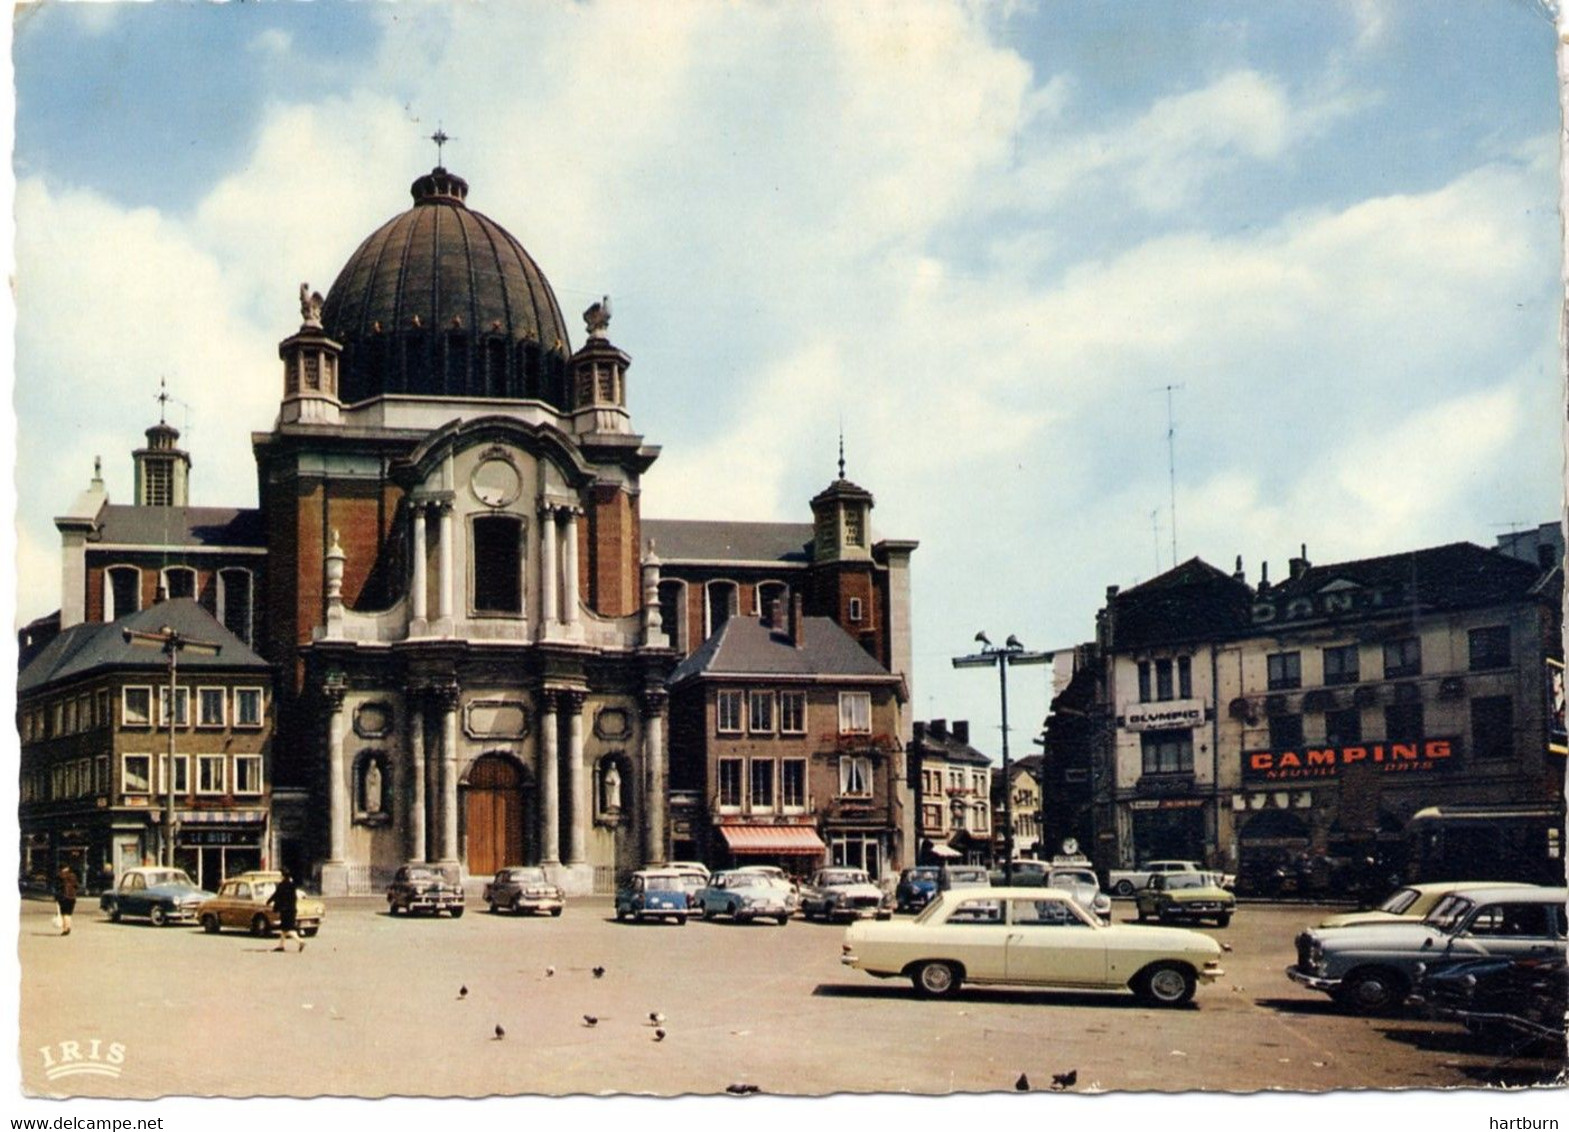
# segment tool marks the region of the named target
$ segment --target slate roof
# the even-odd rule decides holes
[[[220,644],[220,652],[215,657],[184,650],[178,660],[179,671],[269,671],[271,666],[192,599],[181,598],[158,603],[109,623],[81,623],[59,633],[20,673],[16,687],[19,695],[52,683],[80,677],[97,670],[115,668],[166,670],[168,664],[161,650],[127,642],[121,633],[126,628],[156,633],[166,626],[191,639]]]
[[[917,736],[924,751],[934,757],[958,764],[990,767],[993,763],[990,757],[955,737],[952,731],[945,729],[940,732],[932,730],[930,726],[924,726]]]
[[[733,616],[674,670],[669,682],[673,686],[704,676],[750,676],[835,677],[864,681],[894,682],[898,679],[863,649],[831,618],[803,617],[803,644],[798,649],[785,632],[764,626],[757,617]]]
[[[1116,595],[1111,601],[1114,612],[1111,646],[1115,651],[1154,644],[1221,637],[1246,627],[1250,622],[1253,592],[1247,584],[1196,557],[1148,581]]]
[[[114,545],[177,546],[231,546],[265,548],[266,540],[260,511],[256,509],[213,507],[155,507],[110,504],[100,511],[98,541]]]
[[[809,562],[813,531],[811,523],[780,523],[645,519],[642,523],[642,533],[645,544],[652,539],[656,556],[665,562],[775,562],[804,565]]]
[[[1517,601],[1529,596],[1545,574],[1538,565],[1468,542],[1461,542],[1380,557],[1311,567],[1298,577],[1273,585],[1267,593],[1276,601],[1317,593],[1332,582],[1343,581],[1362,587],[1409,591],[1403,608],[1409,611],[1412,603],[1423,610],[1472,608]]]

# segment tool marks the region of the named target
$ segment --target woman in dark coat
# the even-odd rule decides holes
[[[297,888],[289,872],[284,870],[278,883],[268,900],[268,904],[277,910],[280,920],[280,935],[278,944],[274,951],[284,951],[286,941],[292,937],[298,942],[300,951],[304,950],[305,940],[297,934]]]
[[[54,893],[61,925],[61,935],[69,935],[71,931],[71,921],[78,892],[78,879],[68,864],[60,869],[54,882]]]

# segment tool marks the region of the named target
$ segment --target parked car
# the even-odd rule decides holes
[[[961,865],[942,865],[939,870],[938,887],[940,891],[964,887],[991,887],[988,870],[983,866]]]
[[[565,897],[561,889],[549,880],[543,868],[536,866],[509,866],[498,871],[484,888],[482,898],[493,915],[504,909],[517,913],[527,912],[532,914],[547,913],[557,918],[561,915],[565,905]]]
[[[1015,858],[1012,862],[1012,874],[1011,885],[1017,887],[1045,887],[1047,882],[1048,864],[1043,860]],[[989,870],[988,882],[991,886],[1004,887],[1010,885],[1007,870],[1001,866]]]
[[[706,921],[723,914],[739,922],[745,922],[758,918],[772,918],[780,926],[787,925],[793,910],[789,882],[760,872],[741,870],[729,870],[713,874],[708,884],[697,893],[693,907]]]
[[[1491,956],[1459,962],[1420,977],[1413,997],[1435,1017],[1461,1022],[1472,1034],[1513,1044],[1543,1041],[1564,1045],[1565,1037],[1564,1019],[1569,1008],[1569,967],[1563,954],[1519,957]]]
[[[789,888],[789,905],[792,913],[799,908],[799,886],[793,878],[781,867],[768,865],[739,866],[735,871],[745,873],[755,873],[767,876],[779,881]]]
[[[223,928],[242,928],[257,936],[267,936],[279,929],[280,914],[267,903],[283,874],[276,871],[249,871],[224,880],[217,894],[199,905],[196,918],[206,932],[216,934]],[[297,897],[296,925],[302,936],[313,937],[318,933],[326,907],[320,899],[301,891]]]
[[[1202,873],[1208,871],[1200,862],[1187,860],[1154,860],[1146,863],[1133,870],[1111,870],[1108,875],[1107,888],[1115,895],[1125,897],[1133,896],[1135,892],[1146,887],[1151,877],[1155,875],[1168,875],[1174,873]],[[1219,885],[1229,891],[1235,887],[1236,879],[1233,875],[1221,873],[1219,877]]]
[[[399,868],[386,892],[390,914],[424,912],[435,914],[445,911],[455,919],[461,917],[464,911],[465,894],[462,886],[448,881],[442,869],[432,865],[406,865]]]
[[[618,921],[630,918],[640,921],[651,919],[670,919],[681,925],[685,924],[690,913],[690,905],[682,874],[670,869],[646,869],[634,872],[618,890],[615,903],[615,914]]]
[[[1100,890],[1098,879],[1092,867],[1075,865],[1071,866],[1054,866],[1048,870],[1045,887],[1068,892],[1085,909],[1105,921],[1109,921],[1112,907],[1110,897]]]
[[[197,886],[183,869],[167,867],[138,867],[125,870],[114,888],[100,896],[100,908],[116,923],[126,916],[146,916],[155,927],[171,923],[197,923],[198,908],[215,894]]]
[[[685,893],[689,909],[696,911],[696,895],[708,884],[711,874],[708,870],[685,865],[664,866],[667,870],[675,872],[679,878],[679,888]]]
[[[1163,921],[1212,919],[1221,929],[1228,926],[1235,912],[1236,902],[1233,895],[1219,886],[1217,874],[1203,872],[1195,873],[1178,872],[1152,875],[1146,887],[1136,893],[1137,918],[1142,922],[1152,917]]]
[[[819,870],[801,892],[801,911],[804,918],[829,920],[868,917],[883,914],[884,894],[863,869],[832,867]]]
[[[1286,970],[1288,977],[1303,986],[1326,993],[1342,1008],[1360,1013],[1384,1013],[1402,1006],[1420,974],[1434,972],[1455,962],[1480,956],[1562,956],[1565,951],[1565,888],[1489,886],[1458,891],[1445,897],[1421,923],[1378,923],[1305,931],[1296,938],[1297,962]]]
[[[1202,933],[1180,928],[1145,928],[1103,924],[1066,893],[1050,889],[963,889],[943,891],[916,919],[851,925],[845,933],[841,963],[881,978],[908,977],[922,997],[951,996],[964,982],[1103,989],[1128,988],[1153,1005],[1174,1006],[1188,1002],[1201,982],[1211,982],[1223,975],[1220,944]]]
[[[939,868],[935,866],[918,866],[902,870],[895,889],[895,910],[901,912],[918,912],[926,906],[938,891]]]
[[[681,872],[699,873],[705,879],[712,875],[709,867],[701,862],[691,861],[671,861],[661,867]]]
[[[1398,887],[1375,908],[1331,915],[1319,923],[1318,927],[1340,927],[1366,923],[1420,921],[1445,897],[1456,891],[1484,887],[1512,887],[1507,883],[1482,881],[1446,881]],[[1517,887],[1531,888],[1535,886],[1522,884]]]

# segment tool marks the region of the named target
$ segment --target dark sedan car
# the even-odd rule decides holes
[[[919,866],[903,870],[895,890],[896,911],[913,913],[921,911],[938,892],[939,866]]]
[[[482,898],[492,914],[506,909],[516,913],[528,912],[533,914],[546,913],[559,918],[565,906],[564,894],[560,888],[549,880],[544,868],[536,866],[513,866],[499,870],[491,881],[486,884]]]
[[[1469,1032],[1505,1043],[1546,1041],[1562,1045],[1565,1040],[1564,1020],[1569,1007],[1569,967],[1563,954],[1552,955],[1494,956],[1466,960],[1426,973],[1418,981],[1415,998],[1433,1015],[1462,1023]]]
[[[447,880],[441,869],[426,865],[407,865],[399,868],[387,890],[386,895],[390,914],[424,912],[435,914],[446,911],[455,919],[463,915],[465,895],[462,887]]]
[[[146,916],[155,927],[170,923],[196,923],[200,905],[215,896],[194,883],[184,870],[176,868],[141,867],[126,870],[113,890],[102,894],[100,906],[113,922],[125,916]]]

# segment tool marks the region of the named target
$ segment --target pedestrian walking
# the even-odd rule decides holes
[[[55,879],[54,892],[62,936],[70,934],[75,903],[78,895],[78,880],[70,866],[66,865],[60,869]]]
[[[290,872],[284,870],[278,883],[268,900],[268,904],[277,910],[280,920],[280,933],[278,945],[272,950],[280,952],[284,951],[286,941],[291,938],[297,940],[301,953],[305,947],[305,940],[297,933],[297,889]]]

